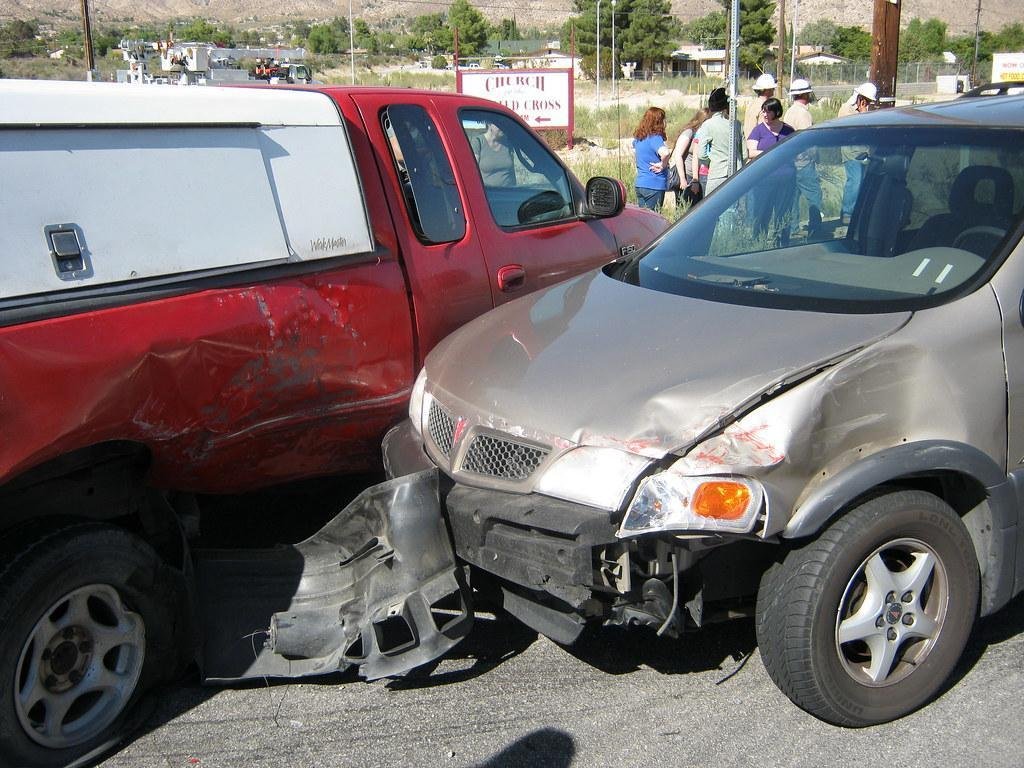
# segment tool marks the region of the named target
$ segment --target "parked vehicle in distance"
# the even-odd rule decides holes
[[[389,519],[375,496],[306,544],[253,553],[196,551],[189,536],[204,525],[193,495],[235,493],[285,481],[379,468],[381,437],[403,417],[420,360],[438,340],[471,318],[518,295],[549,285],[642,246],[666,227],[663,219],[625,205],[622,183],[598,177],[584,188],[530,129],[500,105],[460,95],[381,88],[175,88],[0,80],[0,198],[5,222],[0,234],[0,400],[0,648],[0,755],[4,764],[63,765],[104,748],[119,732],[141,691],[173,675],[197,655],[207,680],[320,673],[356,664],[368,675],[396,674],[444,650],[468,629],[467,622],[436,623],[429,606],[461,589],[441,524],[418,518]],[[515,189],[485,186],[472,143],[491,123],[502,128]],[[395,547],[417,545],[397,563]]]
[[[267,61],[258,59],[251,74],[257,80],[264,80],[276,84],[280,83],[297,84],[308,84],[312,82],[312,76],[307,65],[291,63],[287,61],[279,63],[276,59]]]
[[[980,85],[973,88],[962,94],[963,97],[994,96],[995,95],[1019,95],[1024,94],[1024,82],[1018,81],[1008,81],[1004,82],[997,82]]]
[[[861,726],[899,718],[934,698],[956,665],[977,616],[992,614],[1024,588],[1024,304],[1024,97],[1000,96],[870,113],[799,132],[747,166],[643,252],[497,309],[453,333],[428,356],[410,404],[410,420],[386,437],[386,465],[411,487],[441,471],[441,500],[458,558],[474,567],[473,579],[495,578],[509,612],[560,643],[572,643],[587,622],[646,627],[675,636],[730,617],[754,615],[762,658],[771,677],[795,704],[834,725]],[[795,188],[814,181],[818,195],[795,204]]]

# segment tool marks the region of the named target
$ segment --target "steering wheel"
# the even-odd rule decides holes
[[[970,251],[982,256],[987,256],[995,246],[1006,235],[1006,230],[995,226],[985,225],[977,225],[968,228],[959,233],[952,243],[952,247]],[[973,237],[975,244],[987,245],[990,239],[992,244],[982,252],[964,245],[970,243]]]

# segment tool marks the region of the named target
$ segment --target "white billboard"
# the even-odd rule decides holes
[[[572,69],[512,69],[467,71],[460,69],[457,74],[458,90],[462,93],[486,99],[500,103],[519,115],[528,125],[537,129],[570,128],[572,112]]]
[[[1024,53],[993,53],[993,61],[992,82],[1024,82]]]

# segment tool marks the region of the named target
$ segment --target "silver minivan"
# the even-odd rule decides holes
[[[858,115],[797,133],[743,169],[644,251],[503,307],[458,330],[429,356],[413,395],[409,422],[389,435],[384,452],[393,476],[433,466],[458,557],[472,566],[473,579],[495,579],[506,611],[559,642],[572,643],[587,622],[635,626],[674,636],[729,617],[754,616],[761,655],[771,677],[798,706],[831,723],[856,727],[898,718],[934,698],[956,665],[976,617],[997,611],[1024,587],[1024,535],[1019,534],[1024,488],[1024,97],[1000,96]]]

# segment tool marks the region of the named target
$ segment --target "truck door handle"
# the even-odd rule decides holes
[[[499,267],[497,274],[497,282],[499,290],[503,292],[510,292],[518,289],[524,286],[526,278],[526,271],[521,265],[515,264]]]

